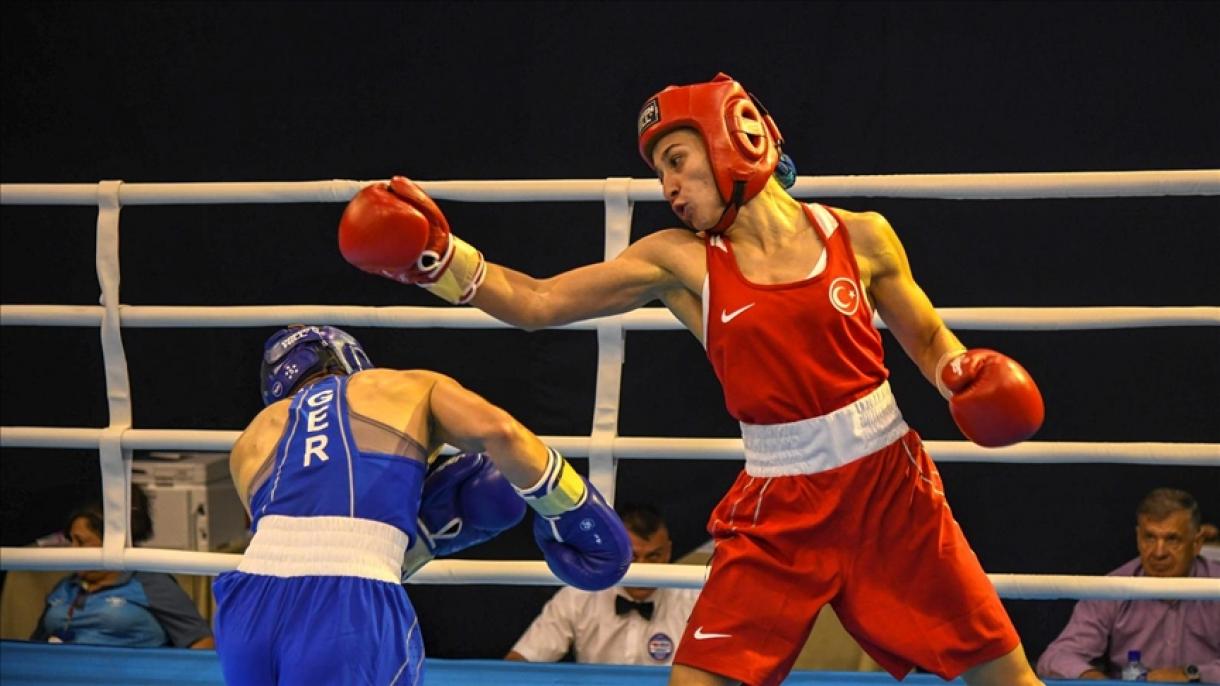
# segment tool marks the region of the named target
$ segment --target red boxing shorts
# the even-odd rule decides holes
[[[779,684],[791,669],[821,607],[830,602],[844,626],[868,654],[898,680],[916,666],[950,680],[970,668],[1009,653],[1019,645],[1018,636],[993,587],[951,513],[940,478],[918,435],[913,431],[876,453],[827,471],[793,476],[755,477],[743,472],[712,514],[707,528],[716,542],[709,578],[690,617],[674,661],[756,686]]]

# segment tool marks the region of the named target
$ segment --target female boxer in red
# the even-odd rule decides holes
[[[741,423],[747,465],[708,523],[716,545],[710,573],[675,657],[671,684],[777,684],[788,674],[820,608],[828,602],[863,648],[897,678],[916,666],[950,679],[962,674],[968,684],[1038,685],[1006,612],[949,510],[935,465],[903,419],[889,388],[881,338],[871,320],[876,311],[920,370],[947,397],[954,419],[968,439],[993,447],[1026,439],[1042,425],[1043,403],[1035,383],[1016,362],[992,350],[967,350],[943,322],[912,276],[902,245],[883,216],[796,202],[773,176],[781,158],[779,129],[739,83],[722,74],[709,82],[665,89],[646,102],[639,118],[639,152],[660,177],[665,199],[687,228],[664,229],[640,239],[616,258],[539,280],[484,260],[480,252],[451,234],[441,211],[419,188],[403,177],[364,189],[349,205],[340,224],[340,248],[347,260],[365,271],[428,288],[450,302],[469,302],[511,325],[533,329],[628,311],[659,298],[701,342],[721,382],[729,411]]]

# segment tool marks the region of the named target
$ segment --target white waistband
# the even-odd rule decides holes
[[[822,416],[788,423],[761,425],[741,423],[746,460],[746,472],[752,476],[767,477],[819,473],[833,469],[875,452],[901,438],[909,429],[902,417],[888,383],[884,382],[868,395],[849,405]]]
[[[258,528],[237,569],[246,573],[283,577],[314,576],[352,576],[396,583],[400,582],[403,557],[409,541],[406,533],[386,523],[365,519],[332,516],[312,517],[295,517],[269,515],[259,519]]]

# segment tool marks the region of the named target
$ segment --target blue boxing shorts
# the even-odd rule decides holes
[[[395,559],[389,546],[381,546],[364,531],[345,530],[352,528],[393,528],[378,522],[340,517],[268,517],[264,517],[237,571],[221,574],[213,584],[217,607],[215,632],[224,680],[228,686],[286,684],[377,684],[413,686],[422,682],[424,651],[418,620],[397,575],[402,553]],[[307,533],[310,543],[302,545],[301,534]]]

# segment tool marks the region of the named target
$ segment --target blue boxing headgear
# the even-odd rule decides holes
[[[337,327],[294,325],[278,331],[265,342],[260,371],[261,396],[266,406],[291,395],[303,381],[320,372],[336,372],[348,374],[374,367],[357,340],[349,334]]]

